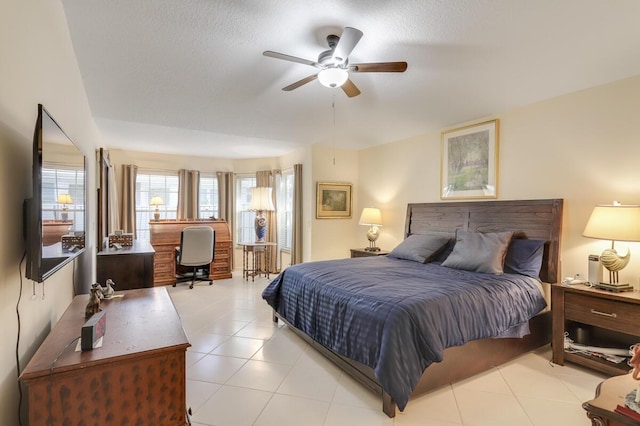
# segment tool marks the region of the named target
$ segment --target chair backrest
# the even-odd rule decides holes
[[[211,263],[214,256],[215,234],[214,230],[208,226],[191,226],[183,229],[181,235],[179,264],[185,266],[202,266]]]

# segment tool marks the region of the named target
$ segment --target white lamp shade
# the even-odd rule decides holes
[[[57,198],[57,203],[62,204],[73,204],[72,198],[71,198],[70,194],[59,194]]]
[[[359,222],[360,225],[382,226],[382,220],[381,213],[380,209],[376,208],[364,208],[361,215]]]
[[[154,206],[160,205],[164,205],[164,203],[163,199],[159,196],[153,196],[151,200],[150,201],[150,205],[156,205]]]
[[[275,210],[272,200],[272,188],[266,187],[257,187],[252,189],[251,202],[249,208],[250,211],[271,211]]]
[[[583,236],[591,238],[616,241],[627,241],[629,242],[640,241],[640,206],[636,205],[599,205],[594,208],[583,232]]]
[[[348,79],[348,73],[345,69],[339,68],[326,68],[328,69],[321,70],[318,74],[318,79],[323,86],[331,88],[341,87]]]

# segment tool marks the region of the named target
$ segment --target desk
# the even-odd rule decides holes
[[[181,230],[189,226],[211,226],[215,232],[214,259],[209,268],[209,279],[214,280],[232,278],[232,248],[231,235],[228,223],[224,220],[161,220],[150,222],[150,241],[156,253],[154,263],[154,286],[173,284],[176,278],[175,257],[175,247],[180,246]]]
[[[255,277],[256,276],[265,275],[268,280],[270,272],[269,270],[271,247],[275,247],[277,244],[273,242],[255,242],[253,243],[240,243],[239,245],[243,247],[243,278],[247,281],[250,275],[253,282]],[[251,253],[251,262],[249,262],[249,253]]]
[[[582,406],[587,411],[587,415],[591,420],[593,425],[611,426],[634,425],[638,425],[638,423],[630,418],[614,411],[617,405],[625,406],[625,398],[627,394],[638,387],[638,381],[633,380],[631,373],[619,376],[615,376],[605,380],[597,386],[595,399],[585,402]]]
[[[96,272],[97,282],[104,286],[108,278],[111,278],[116,284],[115,290],[117,291],[147,287],[153,287],[154,283],[153,277],[154,269],[154,261],[155,251],[149,241],[143,240],[134,240],[132,246],[124,246],[119,250],[114,247],[107,248],[97,253],[96,266]]]
[[[49,246],[61,241],[61,236],[69,234],[73,226],[73,221],[69,220],[68,221],[54,220],[43,220],[42,224],[43,234],[43,243],[42,241],[43,246]]]
[[[84,314],[89,295],[77,295],[19,376],[26,390],[29,425],[129,424],[166,425],[186,425],[185,353],[189,343],[176,310],[165,288],[150,288],[120,292],[124,297],[102,301],[101,307],[106,313],[106,329],[102,347],[86,352],[75,352],[75,341],[85,321]]]

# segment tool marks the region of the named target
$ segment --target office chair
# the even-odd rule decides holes
[[[193,226],[182,229],[181,236],[180,246],[175,248],[176,278],[173,287],[180,282],[191,281],[189,289],[193,289],[194,281],[209,281],[209,285],[212,285],[213,281],[209,279],[209,272],[210,264],[214,258],[215,232],[210,226]],[[181,269],[189,269],[189,273],[177,273]]]

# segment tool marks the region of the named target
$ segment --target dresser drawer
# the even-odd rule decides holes
[[[637,334],[640,321],[640,310],[636,304],[579,294],[575,294],[566,292],[565,297],[564,310],[566,319],[609,329],[630,334]]]

